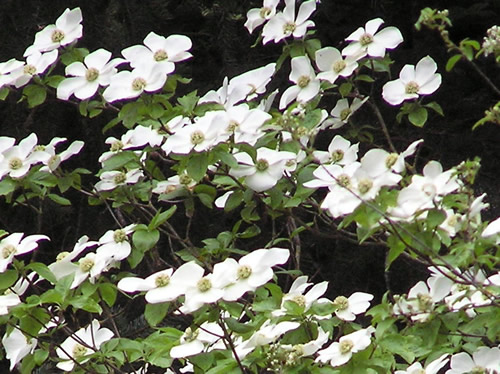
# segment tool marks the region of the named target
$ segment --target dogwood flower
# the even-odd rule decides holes
[[[455,374],[478,373],[494,373],[500,371],[500,349],[496,347],[491,348],[482,346],[484,347],[479,347],[472,355],[472,358],[467,352],[462,352],[455,354],[451,357],[450,364],[451,368],[445,372],[448,374]]]
[[[131,251],[131,246],[127,236],[134,232],[136,224],[131,224],[120,229],[114,230],[109,230],[99,239],[98,244],[99,246],[96,251],[97,255],[101,255],[101,254],[105,257],[110,257],[117,261],[120,261],[124,259],[129,255]]]
[[[320,83],[316,76],[313,68],[308,57],[304,56],[301,56],[292,58],[291,62],[292,70],[288,78],[297,85],[292,86],[285,90],[280,100],[279,107],[281,109],[285,108],[290,102],[296,99],[299,102],[304,103],[309,101],[319,93],[320,87]]]
[[[60,252],[57,256],[56,261],[48,265],[49,268],[56,278],[58,280],[70,274],[75,273],[78,268],[78,264],[71,262],[78,257],[83,251],[89,247],[94,246],[99,243],[95,241],[89,241],[88,236],[84,235],[77,242],[71,252]]]
[[[363,313],[368,309],[370,305],[370,301],[373,300],[374,296],[370,294],[361,292],[355,292],[348,298],[343,296],[339,296],[334,299],[334,303],[337,307],[335,313],[338,318],[345,321],[354,321],[357,315]]]
[[[34,153],[38,140],[36,134],[33,133],[20,141],[18,145],[9,147],[2,152],[0,160],[0,180],[6,175],[8,175],[12,178],[21,178],[28,173],[32,165],[39,162],[47,161],[50,157],[49,155],[42,152]],[[6,144],[7,145],[11,144],[10,140]]]
[[[328,151],[313,151],[313,155],[321,164],[330,163],[334,163],[340,165],[348,165],[358,160],[359,143],[353,144],[351,146],[351,143],[340,135],[336,135],[330,143],[328,147]]]
[[[126,172],[120,171],[109,171],[103,172],[100,176],[100,181],[95,184],[96,191],[105,191],[112,190],[119,186],[122,186],[128,184],[133,184],[137,183],[140,178],[144,175],[141,169],[133,169]]]
[[[264,0],[262,8],[256,8],[250,9],[247,13],[247,20],[244,25],[251,34],[254,29],[258,27],[276,15],[276,8],[279,3],[279,0]]]
[[[76,265],[78,266],[73,271],[74,277],[70,289],[76,288],[88,278],[91,283],[94,283],[97,278],[104,272],[108,270],[113,264],[113,259],[111,255],[105,256],[107,255],[101,254],[99,257],[96,253],[90,252],[80,259]]]
[[[332,117],[325,120],[321,126],[321,129],[325,129],[329,128],[333,129],[337,129],[345,125],[353,114],[367,101],[369,97],[366,97],[362,99],[355,97],[350,105],[348,98],[338,100],[335,106],[330,113]]]
[[[303,2],[300,6],[297,16],[295,14],[295,10],[296,0],[285,0],[285,7],[282,12],[278,13],[267,22],[262,31],[263,39],[263,44],[266,44],[272,40],[276,43],[285,38],[291,36],[295,38],[302,38],[306,33],[308,28],[314,26],[314,22],[308,19],[312,13],[316,10],[316,2],[313,0]]]
[[[171,35],[166,38],[151,31],[144,40],[144,45],[135,45],[127,48],[122,51],[122,55],[129,61],[131,66],[135,68],[145,64],[151,66],[157,65],[165,74],[169,74],[175,70],[175,62],[183,61],[193,56],[187,51],[192,48],[192,43],[189,37],[181,35]]]
[[[246,143],[251,145],[255,145],[259,138],[265,134],[261,129],[261,128],[265,122],[272,118],[272,116],[258,108],[250,109],[247,104],[240,104],[226,109],[227,121],[229,124],[225,131],[233,137],[235,143]]]
[[[248,187],[257,192],[261,192],[269,189],[273,187],[283,175],[286,167],[286,161],[296,159],[295,153],[284,151],[276,151],[265,147],[257,148],[257,154],[256,161],[252,160],[251,156],[244,152],[233,154],[239,165],[230,169],[229,174],[235,177],[245,177],[245,183]]]
[[[408,64],[404,66],[399,75],[399,79],[387,82],[383,87],[382,95],[385,101],[392,105],[398,105],[406,100],[418,98],[421,95],[427,95],[431,94],[437,90],[441,84],[441,75],[436,73],[437,67],[436,63],[430,56],[426,56],[419,61],[416,66]]]
[[[189,280],[185,285],[185,300],[179,311],[183,313],[190,313],[200,308],[205,304],[213,303],[223,297],[224,292],[219,286],[218,288],[213,279],[213,274],[204,275],[204,269],[200,266],[194,263],[191,267],[191,272]]]
[[[192,356],[202,352],[210,346],[210,350],[217,348],[216,342],[219,341],[220,343],[217,347],[223,349],[226,348],[220,339],[225,335],[222,329],[217,323],[211,322],[205,322],[197,329],[187,328],[180,339],[180,345],[172,347],[169,354],[173,358],[182,358]]]
[[[60,82],[57,88],[57,98],[64,100],[68,100],[70,96],[74,94],[78,99],[83,100],[94,96],[100,86],[108,86],[113,75],[117,73],[116,66],[125,62],[125,60],[120,58],[111,59],[112,53],[103,49],[99,49],[85,56],[83,63],[79,61],[74,62],[67,66],[65,70],[66,74],[74,77],[67,78]]]
[[[444,354],[424,367],[420,362],[417,362],[408,367],[406,370],[397,370],[394,374],[411,374],[415,373],[428,374],[437,374],[439,370],[443,367],[448,363],[449,359],[447,358],[448,354]]]
[[[24,254],[32,251],[38,247],[38,241],[43,240],[50,240],[48,236],[42,235],[30,235],[23,238],[24,233],[13,233],[0,240],[0,274],[6,271],[8,265],[12,262],[14,257],[18,255]]]
[[[354,57],[358,59],[366,55],[373,57],[384,57],[386,49],[395,49],[403,40],[401,33],[396,27],[387,27],[380,31],[378,31],[380,27],[384,22],[380,17],[369,21],[365,24],[365,28],[360,27],[344,40],[352,42],[342,50],[342,55]]]
[[[23,67],[25,63],[23,61],[19,61],[15,59],[11,59],[7,61],[0,63],[0,88],[4,86],[8,86],[14,83],[15,79],[18,78],[16,74],[11,73],[15,71],[19,71]]]
[[[338,342],[334,342],[327,348],[317,352],[318,356],[315,361],[324,363],[330,361],[330,365],[334,367],[343,365],[351,359],[353,353],[363,350],[369,346],[371,342],[371,336],[375,330],[372,326],[368,328],[359,330],[340,338]]]
[[[326,47],[316,51],[315,56],[315,62],[321,72],[316,76],[320,80],[325,80],[333,84],[339,76],[345,77],[349,77],[354,71],[358,67],[358,63],[356,62],[356,58],[349,56],[347,58],[343,59],[339,50],[333,47]]]
[[[10,291],[10,290],[6,290],[3,295],[0,295],[0,316],[8,314],[11,307],[21,304],[21,300],[17,294]]]
[[[304,312],[308,311],[313,304],[317,302],[321,303],[330,302],[327,298],[320,298],[326,291],[328,286],[328,282],[324,281],[314,285],[307,282],[308,276],[300,276],[292,284],[289,291],[285,294],[283,296],[280,309],[272,312],[272,315],[278,317],[286,314],[285,302],[290,301],[304,307]],[[306,291],[311,285],[312,287],[306,292]]]
[[[45,171],[51,173],[57,169],[61,163],[69,158],[74,155],[78,154],[84,146],[84,142],[78,140],[71,143],[69,147],[65,150],[57,154],[56,153],[55,148],[57,144],[64,142],[68,139],[62,138],[57,137],[52,139],[48,145],[36,147],[37,152],[45,152],[48,156],[48,160],[41,160],[44,165],[39,171]]]
[[[17,364],[27,355],[33,352],[37,345],[38,341],[34,338],[27,338],[18,328],[14,328],[9,334],[5,334],[2,339],[2,345],[5,350],[7,359],[10,360],[10,371],[12,371]]]
[[[54,50],[43,54],[37,51],[36,51],[29,55],[26,59],[26,64],[11,73],[15,77],[14,84],[16,88],[24,86],[36,75],[43,74],[47,69],[51,65],[57,60],[58,55],[58,51]]]
[[[91,358],[84,358],[99,350],[100,346],[105,342],[111,339],[115,335],[112,331],[106,328],[101,328],[99,322],[94,319],[86,328],[82,328],[77,331],[66,339],[56,350],[57,355],[62,360],[55,366],[64,371],[72,371],[75,365],[74,360],[78,360],[78,362],[83,363],[89,360]]]
[[[28,47],[24,53],[24,57],[29,56],[37,52],[46,52],[54,50],[62,46],[65,46],[82,37],[83,32],[83,28],[81,24],[82,20],[82,16],[81,9],[78,7],[71,10],[68,7],[56,21],[55,24],[49,25],[35,35],[35,39],[33,45]]]

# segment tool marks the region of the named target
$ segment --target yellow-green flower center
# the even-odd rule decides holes
[[[52,155],[47,162],[47,166],[52,170],[54,170],[59,164],[61,160],[59,155]]]
[[[344,151],[340,149],[337,149],[332,152],[331,157],[333,162],[337,162],[341,161],[344,157]]]
[[[432,306],[433,302],[431,296],[427,294],[423,294],[419,293],[417,296],[418,304],[420,310],[429,310]]]
[[[351,114],[351,110],[350,108],[346,108],[342,110],[340,114],[340,120],[342,121],[346,121],[350,115]]]
[[[59,253],[56,258],[56,262],[59,262],[65,259],[69,254],[70,253],[66,251],[62,251],[64,252]]]
[[[123,184],[126,180],[126,174],[123,172],[119,172],[121,173],[117,174],[113,177],[113,181],[115,185]]]
[[[364,33],[360,38],[359,41],[361,45],[363,47],[373,42],[373,37],[372,35],[368,33]]]
[[[141,78],[135,78],[132,82],[132,89],[135,91],[142,91],[146,87],[147,83],[145,79]]]
[[[82,345],[77,343],[73,348],[72,353],[73,358],[76,359],[80,358],[86,355],[88,350],[87,348]]]
[[[334,62],[332,67],[334,72],[338,74],[339,73],[346,67],[346,62],[343,60],[338,60]]]
[[[260,10],[259,14],[261,18],[265,19],[270,15],[272,10],[268,7],[262,7]]]
[[[2,257],[5,259],[9,258],[12,254],[15,254],[17,250],[16,249],[13,245],[9,244],[2,248]]]
[[[349,303],[348,299],[344,296],[339,296],[334,299],[334,303],[337,307],[337,311],[338,309],[339,311],[348,309],[349,305]]]
[[[470,372],[470,374],[486,374],[487,372],[485,368],[478,366],[474,367]]]
[[[126,241],[127,237],[127,235],[124,230],[120,229],[116,230],[115,230],[113,234],[113,239],[116,243],[120,243]]]
[[[365,178],[362,178],[358,183],[358,189],[361,195],[368,193],[367,192],[371,189],[373,185],[373,181],[369,179]]]
[[[283,26],[283,30],[284,34],[292,34],[296,29],[296,24],[293,22],[288,22]]]
[[[32,65],[28,64],[29,65],[24,66],[23,71],[24,74],[33,75],[35,75],[37,71],[36,67]]]
[[[181,174],[179,178],[179,183],[186,186],[190,184],[193,180],[190,176],[186,174]]]
[[[60,43],[64,38],[65,36],[64,32],[58,29],[57,29],[53,31],[51,37],[52,42],[56,43]]]
[[[417,370],[411,370],[413,371],[409,374],[426,374],[426,371],[423,369],[415,369]]]
[[[351,340],[347,339],[340,342],[339,347],[341,354],[346,354],[350,352],[354,346],[353,342]]]
[[[83,272],[90,272],[91,268],[92,269],[95,264],[94,260],[90,258],[84,258],[80,261],[79,266],[80,270]]]
[[[346,174],[342,174],[337,177],[337,184],[341,186],[341,187],[348,188],[351,186],[351,182],[350,177]]]
[[[295,303],[299,306],[301,307],[305,307],[306,305],[306,300],[305,296],[301,295],[295,295],[291,300],[289,300]]]
[[[113,152],[116,152],[122,149],[124,145],[120,140],[118,140],[114,142],[111,144],[110,150]]]
[[[170,282],[170,276],[167,274],[159,274],[155,279],[155,283],[156,287],[163,287],[167,286]]]
[[[9,160],[9,167],[11,170],[15,170],[20,169],[23,165],[23,163],[21,159],[17,157],[14,157]]]
[[[310,82],[310,77],[305,75],[298,77],[297,85],[301,88],[303,89],[303,88],[307,87]]]
[[[229,123],[228,128],[227,126],[227,131],[229,132],[233,132],[239,127],[239,123],[233,120],[232,119]]]
[[[262,172],[263,172],[269,168],[269,162],[265,159],[258,159],[255,165],[257,171]]]
[[[388,169],[392,168],[397,161],[399,156],[397,153],[391,153],[386,157],[385,164]]]
[[[186,342],[190,342],[195,341],[199,334],[199,332],[198,330],[194,330],[189,327],[185,330],[185,332],[183,336],[183,340]]]
[[[405,86],[405,93],[408,94],[417,94],[420,88],[418,84],[419,83],[417,83],[413,81],[409,81]]]
[[[197,286],[198,290],[203,293],[208,291],[212,288],[212,284],[210,280],[204,277],[205,278],[202,278],[198,281]]]
[[[239,267],[237,271],[237,278],[240,279],[245,279],[249,278],[252,273],[252,269],[250,266],[246,265],[243,265]]]
[[[37,145],[34,147],[34,151],[45,151],[46,148],[45,145]]]
[[[88,68],[85,75],[87,81],[92,82],[99,78],[99,70],[95,68]]]
[[[197,130],[192,133],[190,139],[192,144],[194,145],[198,145],[202,143],[205,139],[205,134],[204,136],[203,132]]]

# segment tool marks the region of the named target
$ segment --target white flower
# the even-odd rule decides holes
[[[27,57],[26,61],[26,65],[19,68],[11,73],[15,77],[14,84],[16,88],[22,87],[28,83],[33,77],[33,76],[41,74],[45,72],[49,66],[53,64],[57,60],[58,54],[58,50],[54,50],[46,53],[41,53],[36,51]]]
[[[335,367],[343,365],[351,359],[353,353],[363,350],[369,346],[371,342],[371,335],[376,330],[372,327],[356,331],[340,338],[338,342],[335,342],[325,349],[318,351],[318,356],[315,361],[324,363],[330,360],[330,365]]]
[[[265,133],[260,129],[266,121],[272,118],[271,115],[257,108],[252,109],[251,110],[247,104],[242,104],[230,107],[226,110],[228,127],[225,132],[234,137],[234,143],[247,143],[254,146],[257,141]]]
[[[144,45],[137,45],[129,47],[123,50],[122,54],[130,63],[134,69],[142,65],[147,65],[151,66],[158,65],[165,74],[169,74],[175,70],[175,66],[174,62],[182,61],[192,57],[191,53],[187,52],[192,47],[192,43],[189,37],[181,35],[171,35],[166,38],[151,31],[144,40]]]
[[[335,47],[326,47],[316,51],[315,56],[316,57],[315,62],[321,72],[317,76],[318,79],[327,81],[333,84],[339,76],[345,77],[349,77],[354,71],[358,67],[358,63],[356,62],[356,58],[349,56],[345,59],[343,59],[341,53]]]
[[[276,8],[280,0],[264,0],[262,8],[258,8],[250,9],[247,13],[247,20],[244,25],[248,29],[249,33],[252,33],[254,29],[258,27],[273,17],[276,13]]]
[[[186,173],[182,173],[181,175],[175,175],[166,179],[168,180],[158,182],[152,190],[153,193],[162,194],[168,194],[180,190],[184,189],[191,190],[197,185],[197,182]],[[162,197],[159,198],[162,199]]]
[[[87,248],[91,246],[96,246],[97,242],[88,240],[88,236],[84,235],[77,242],[71,252],[60,252],[57,256],[56,261],[48,265],[49,268],[56,278],[58,280],[70,274],[75,273],[78,268],[78,265],[71,262],[75,259]]]
[[[500,217],[490,222],[486,227],[481,234],[481,236],[486,238],[497,234],[500,233]]]
[[[13,84],[18,75],[12,74],[14,71],[18,71],[24,66],[24,62],[13,59],[8,60],[8,61],[0,63],[0,87],[7,86]]]
[[[314,26],[314,22],[308,19],[315,10],[316,8],[316,2],[313,0],[306,1],[301,4],[297,16],[295,14],[295,10],[296,0],[285,0],[285,7],[282,12],[278,13],[267,22],[262,31],[263,39],[263,45],[274,39],[275,43],[285,38],[293,35],[294,38],[302,38],[306,33],[308,28]]]
[[[360,27],[345,39],[352,42],[342,50],[342,55],[349,56],[353,56],[357,58],[364,56],[367,54],[372,57],[384,57],[386,49],[395,49],[403,40],[401,33],[396,27],[388,27],[378,32],[377,31],[384,22],[381,18],[377,18],[367,22],[364,28]]]
[[[136,224],[131,224],[123,228],[115,230],[109,230],[100,238],[98,242],[99,246],[96,251],[97,255],[102,255],[105,257],[110,257],[117,261],[120,261],[126,258],[130,254],[131,250],[131,246],[128,240],[128,236],[134,231]]]
[[[500,350],[497,346],[492,348],[486,347],[479,347],[471,356],[465,352],[463,352],[453,355],[450,362],[451,368],[445,372],[447,374],[455,374],[478,373],[494,373],[500,371]]]
[[[276,151],[265,147],[257,148],[257,156],[254,163],[250,155],[244,152],[240,152],[233,155],[240,164],[236,167],[230,169],[229,174],[235,177],[245,177],[245,183],[248,187],[257,192],[261,192],[272,188],[282,177],[286,167],[287,160],[292,160],[296,158],[295,153],[284,151]]]
[[[25,57],[33,54],[37,52],[46,52],[54,50],[62,46],[66,46],[82,36],[83,28],[81,24],[82,20],[82,14],[80,8],[71,9],[67,8],[60,17],[56,20],[55,24],[49,25],[35,35],[35,39],[33,45],[27,48],[24,54]]]
[[[58,144],[67,140],[66,138],[61,138],[55,137],[47,146],[39,146],[41,152],[45,152],[49,158],[46,160],[42,160],[42,163],[46,166],[44,166],[39,170],[51,173],[59,167],[60,163],[66,160],[72,156],[79,153],[83,147],[84,143],[83,141],[76,141],[72,142],[68,148],[57,155],[54,147]],[[38,150],[35,152],[39,152]]]
[[[280,100],[279,107],[281,109],[285,108],[289,103],[296,99],[298,102],[303,103],[307,102],[314,98],[319,93],[320,87],[320,83],[317,79],[313,68],[308,57],[306,55],[292,58],[291,63],[292,69],[288,78],[297,85],[292,86],[285,90]]]
[[[375,297],[371,294],[360,292],[355,292],[348,298],[341,296],[335,297],[334,304],[338,307],[335,313],[338,318],[345,321],[354,321],[357,315],[363,313],[367,310],[370,305],[370,301]]]
[[[21,178],[29,172],[31,165],[40,162],[47,161],[50,157],[49,155],[42,152],[34,152],[38,140],[36,134],[32,133],[27,137],[20,141],[18,145],[9,147],[1,153],[0,162],[0,179],[8,174],[12,178]],[[7,145],[11,143],[8,141]]]
[[[78,261],[77,267],[74,271],[74,276],[72,284],[70,289],[76,288],[88,278],[91,283],[94,283],[97,278],[102,272],[106,271],[111,267],[112,263],[112,259],[111,255],[107,256],[102,255],[97,257],[96,253],[90,252],[85,256]]]
[[[312,284],[307,282],[308,276],[299,276],[292,284],[288,293],[283,296],[280,309],[272,312],[272,316],[281,316],[286,314],[285,302],[290,301],[304,307],[304,312],[308,311],[313,304],[317,302],[322,303],[329,302],[331,301],[325,298],[320,298],[326,291],[328,286],[328,282],[324,281],[315,285],[305,292]]]
[[[185,330],[185,333],[181,336],[180,341],[181,344],[171,348],[170,353],[170,357],[175,358],[182,358],[192,356],[202,352],[209,346],[210,350],[218,348],[224,349],[225,347],[221,340],[224,335],[222,328],[217,323],[211,322],[204,322],[198,329],[194,330],[189,327]],[[215,343],[219,341],[220,345]]]
[[[348,165],[356,161],[357,161],[358,157],[359,143],[351,145],[351,143],[340,135],[336,135],[329,144],[327,152],[323,151],[313,151],[313,155],[319,162],[323,164],[328,163],[334,163],[340,165]]]
[[[427,95],[431,94],[437,90],[441,84],[441,75],[436,73],[437,67],[436,63],[430,56],[426,56],[417,63],[416,67],[408,64],[403,67],[397,80],[387,82],[383,87],[382,95],[385,101],[392,105],[398,105],[406,100],[418,98],[421,95]]]
[[[140,178],[144,175],[141,169],[134,169],[126,172],[118,171],[109,171],[103,172],[100,176],[100,181],[96,183],[95,187],[96,191],[105,191],[112,190],[119,186],[122,186],[128,184],[133,184],[137,183]]]
[[[37,345],[37,339],[31,338],[27,338],[18,328],[14,328],[9,335],[5,334],[2,340],[3,347],[5,350],[7,359],[10,360],[10,371],[12,371],[17,364],[27,355],[33,352]]]
[[[38,247],[38,241],[43,240],[50,240],[48,236],[42,235],[32,235],[26,236],[23,240],[24,233],[13,233],[0,240],[0,273],[2,273],[6,270],[8,265],[12,262],[14,257],[18,255],[24,254],[32,251]]]
[[[8,315],[10,307],[12,307],[20,304],[22,302],[21,301],[19,297],[16,293],[11,292],[8,290],[2,295],[0,295],[0,316],[4,315]]]
[[[332,117],[325,120],[321,126],[321,129],[331,128],[332,129],[337,129],[341,127],[346,124],[352,115],[367,101],[369,97],[366,97],[362,99],[355,97],[350,105],[348,98],[338,100],[335,106],[330,113]]]
[[[189,280],[185,285],[185,301],[179,310],[183,313],[190,313],[197,310],[205,304],[213,303],[220,299],[224,295],[224,291],[219,286],[218,288],[213,279],[213,274],[204,275],[204,269],[200,266],[194,263],[193,263]]]
[[[87,362],[89,358],[83,358],[99,350],[101,344],[111,339],[115,335],[112,331],[106,328],[100,328],[100,325],[98,321],[94,319],[86,328],[82,328],[77,331],[66,339],[56,350],[58,357],[62,360],[55,366],[64,371],[72,371],[75,364],[73,360],[77,360],[81,363]]]
[[[70,96],[74,94],[78,99],[82,100],[87,99],[95,95],[99,86],[106,86],[110,84],[111,77],[117,73],[116,66],[125,62],[125,60],[120,58],[116,58],[110,61],[111,53],[103,49],[99,49],[85,56],[83,63],[79,61],[73,62],[65,68],[66,75],[73,76],[72,78],[67,78],[60,82],[57,88],[57,98],[64,100],[68,100]]]
[[[449,359],[447,358],[448,354],[444,354],[424,367],[418,362],[414,363],[405,370],[397,370],[394,374],[412,374],[416,373],[423,374],[437,374],[438,371],[448,363]]]

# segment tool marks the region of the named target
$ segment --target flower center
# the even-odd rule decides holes
[[[397,161],[398,157],[399,157],[397,153],[391,153],[386,157],[385,164],[388,169],[391,169]]]
[[[290,300],[296,304],[301,307],[305,307],[306,305],[306,300],[305,296],[301,295],[296,295]]]
[[[303,88],[307,87],[311,80],[309,76],[303,75],[298,78],[297,84],[300,88],[304,89]]]
[[[145,79],[141,78],[135,78],[132,82],[132,89],[135,91],[142,91],[146,87],[147,83]]]
[[[82,345],[77,343],[73,348],[72,353],[73,358],[76,359],[80,358],[86,355],[87,351],[87,348]]]
[[[283,26],[283,30],[284,34],[290,34],[294,32],[296,28],[296,24],[293,22],[288,22]]]
[[[113,234],[113,239],[116,243],[120,243],[126,241],[127,237],[127,235],[124,230],[120,229],[116,230],[115,230]]]
[[[202,278],[198,281],[197,286],[198,290],[203,293],[209,291],[212,287],[211,281],[208,279],[204,277],[205,278]]]
[[[346,64],[344,60],[338,60],[334,62],[332,68],[334,72],[338,74],[339,73],[346,67]]]
[[[426,371],[423,369],[415,369],[417,370],[411,370],[413,371],[409,374],[426,374]]]
[[[360,193],[361,194],[365,194],[371,189],[373,185],[373,181],[369,179],[365,178],[363,179],[361,179],[358,183],[358,189]]]
[[[232,119],[229,123],[228,128],[227,126],[227,131],[229,132],[233,132],[239,127],[239,123],[233,120]]]
[[[361,45],[363,47],[373,42],[373,37],[372,35],[368,33],[364,33],[360,38],[359,41]]]
[[[111,144],[110,150],[113,152],[116,152],[120,150],[124,147],[124,144],[119,140],[116,141]]]
[[[80,263],[79,266],[80,270],[83,272],[90,272],[90,271],[93,267],[95,264],[94,260],[90,258],[83,258]]]
[[[458,223],[458,216],[455,214],[451,215],[448,219],[448,225],[453,227],[457,225]]]
[[[257,171],[262,172],[263,172],[269,168],[269,162],[265,159],[258,159],[255,165]]]
[[[204,134],[200,131],[194,131],[191,135],[191,143],[194,145],[198,145],[202,143],[205,139],[205,138]]]
[[[155,279],[155,283],[156,287],[163,287],[167,286],[170,282],[170,276],[167,274],[159,274]]]
[[[28,64],[23,69],[23,73],[26,74],[31,75],[35,75],[37,71],[36,67],[32,65]]]
[[[246,265],[243,265],[239,267],[237,271],[237,278],[240,279],[245,279],[249,278],[252,273],[252,269],[250,266]]]
[[[16,249],[13,245],[8,244],[2,248],[2,257],[5,259],[9,258],[11,255],[15,254],[17,250]]]
[[[199,333],[198,330],[192,330],[189,326],[185,331],[183,338],[185,342],[191,342],[197,339]]]
[[[186,174],[182,174],[179,178],[179,183],[185,186],[189,185],[193,180],[190,176]]]
[[[348,188],[351,186],[351,182],[350,177],[346,174],[342,174],[337,177],[337,184],[341,186],[341,187]]]
[[[45,151],[46,148],[45,145],[36,145],[34,149],[34,151]]]
[[[351,114],[351,110],[350,108],[346,108],[342,110],[340,114],[340,120],[342,121],[346,121],[350,115]]]
[[[486,374],[487,372],[485,368],[478,366],[475,367],[468,373],[473,374]]]
[[[9,160],[9,167],[11,170],[15,170],[20,169],[23,165],[23,163],[21,159],[17,157],[14,157]]]
[[[52,42],[56,43],[60,43],[64,38],[65,36],[64,32],[58,29],[57,29],[53,31],[51,37]]]
[[[341,161],[344,157],[344,151],[340,149],[339,149],[332,151],[331,157],[333,162],[337,162]]]
[[[156,51],[153,56],[154,60],[158,62],[165,60],[168,58],[168,55],[166,51],[162,49],[160,49]]]
[[[116,185],[123,184],[126,180],[126,174],[123,172],[119,172],[121,173],[117,174],[113,177],[113,181],[115,184]]]
[[[405,93],[408,94],[417,94],[420,88],[418,84],[414,81],[411,81],[407,83],[405,87]]]
[[[268,7],[262,7],[260,10],[259,14],[261,18],[265,19],[270,15],[272,10]]]
[[[87,80],[87,81],[92,82],[96,80],[99,76],[99,70],[95,68],[91,68],[87,69],[85,76]]]
[[[344,310],[348,309],[349,305],[349,303],[348,299],[344,296],[339,296],[334,299],[334,303],[337,307],[337,310]]]
[[[346,354],[350,352],[354,346],[353,342],[351,340],[347,339],[340,342],[339,347],[341,354]]]
[[[65,259],[69,254],[70,253],[66,251],[62,251],[64,252],[59,253],[56,258],[56,262],[59,262]]]
[[[420,310],[429,310],[431,307],[433,303],[431,296],[427,294],[423,294],[419,293],[417,296],[418,304]]]

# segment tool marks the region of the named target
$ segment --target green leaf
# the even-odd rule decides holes
[[[6,99],[10,91],[8,87],[6,86],[2,86],[4,87],[0,88],[0,100],[3,101]]]
[[[432,102],[425,105],[424,106],[428,108],[432,109],[437,113],[442,116],[444,116],[444,113],[440,105],[436,102]]]
[[[311,59],[315,59],[315,54],[317,50],[321,49],[321,41],[318,39],[307,39],[305,43],[305,47],[308,54],[311,58]]]
[[[64,76],[58,75],[51,75],[53,76],[48,76],[48,77],[44,79],[44,83],[50,87],[55,88],[57,88],[61,81],[62,81],[66,78]]]
[[[0,290],[6,289],[12,286],[18,279],[18,275],[17,271],[13,269],[9,269],[0,274]]]
[[[432,210],[428,210],[427,218],[426,219],[427,225],[429,229],[433,229],[438,226],[445,221],[446,217],[446,213],[442,210],[438,209],[430,209]]]
[[[170,303],[161,303],[153,304],[147,303],[145,309],[144,316],[149,325],[153,327],[157,326],[165,317],[168,311]]]
[[[41,104],[45,101],[47,94],[47,92],[45,88],[41,86],[32,84],[24,87],[23,91],[23,95],[27,98],[29,107],[32,108]]]
[[[115,285],[111,283],[100,283],[98,289],[99,287],[99,294],[109,307],[113,306],[116,300],[117,294],[117,289]]]
[[[88,298],[81,296],[77,296],[70,301],[70,306],[71,304],[74,308],[84,310],[91,313],[96,313],[100,314],[102,313],[102,309],[100,305],[94,300],[90,297]]]
[[[187,165],[187,172],[191,178],[198,182],[205,176],[208,165],[208,156],[206,152],[201,153],[197,153],[192,155],[189,159]]]
[[[347,82],[342,84],[341,84],[339,88],[339,91],[342,96],[343,97],[344,97],[348,96],[352,89],[352,84]]]
[[[355,80],[363,81],[371,83],[375,81],[371,76],[363,74],[359,74],[361,75],[356,76]]]
[[[194,110],[199,99],[197,95],[197,91],[195,90],[188,94],[177,99],[178,102],[183,108],[186,115],[187,115],[191,114]]]
[[[50,283],[54,284],[58,281],[54,275],[50,270],[47,265],[38,262],[34,262],[26,266],[27,271],[28,270],[32,270],[34,271],[43,278],[50,282]]]
[[[162,213],[160,209],[153,218],[148,226],[148,230],[153,230],[159,227],[160,226],[170,218],[171,218],[176,211],[177,210],[177,206],[176,205],[172,205],[169,209]]]
[[[134,246],[140,251],[145,252],[155,246],[159,239],[160,235],[158,230],[154,229],[155,230],[136,230],[133,234],[132,238]]]
[[[243,193],[241,190],[237,190],[232,193],[226,201],[226,203],[224,207],[224,212],[229,212],[234,209],[238,207],[243,201]]]
[[[408,116],[409,119],[412,124],[418,127],[423,127],[426,122],[428,117],[428,113],[426,109],[423,107],[418,107],[418,108],[411,112]]]
[[[39,366],[45,362],[48,357],[49,353],[47,350],[39,349],[37,349],[34,353],[34,361],[37,366]]]
[[[104,160],[103,166],[103,170],[107,171],[112,170],[116,170],[124,166],[130,162],[138,162],[138,156],[134,152],[130,151],[122,151],[113,156],[105,161]]]
[[[67,206],[71,205],[71,201],[63,197],[56,194],[52,194],[52,193],[47,195],[50,199],[60,205]]]
[[[449,58],[448,60],[445,68],[447,72],[450,72],[458,61],[460,60],[462,56],[460,53]]]
[[[245,323],[238,322],[235,318],[230,317],[228,318],[224,318],[224,321],[230,331],[232,331],[238,334],[244,334],[252,331],[255,330],[255,327]]]
[[[397,259],[405,250],[406,249],[406,245],[394,235],[392,235],[388,238],[387,243],[388,247],[389,245],[389,252],[386,258],[386,271],[388,270],[393,261]]]

